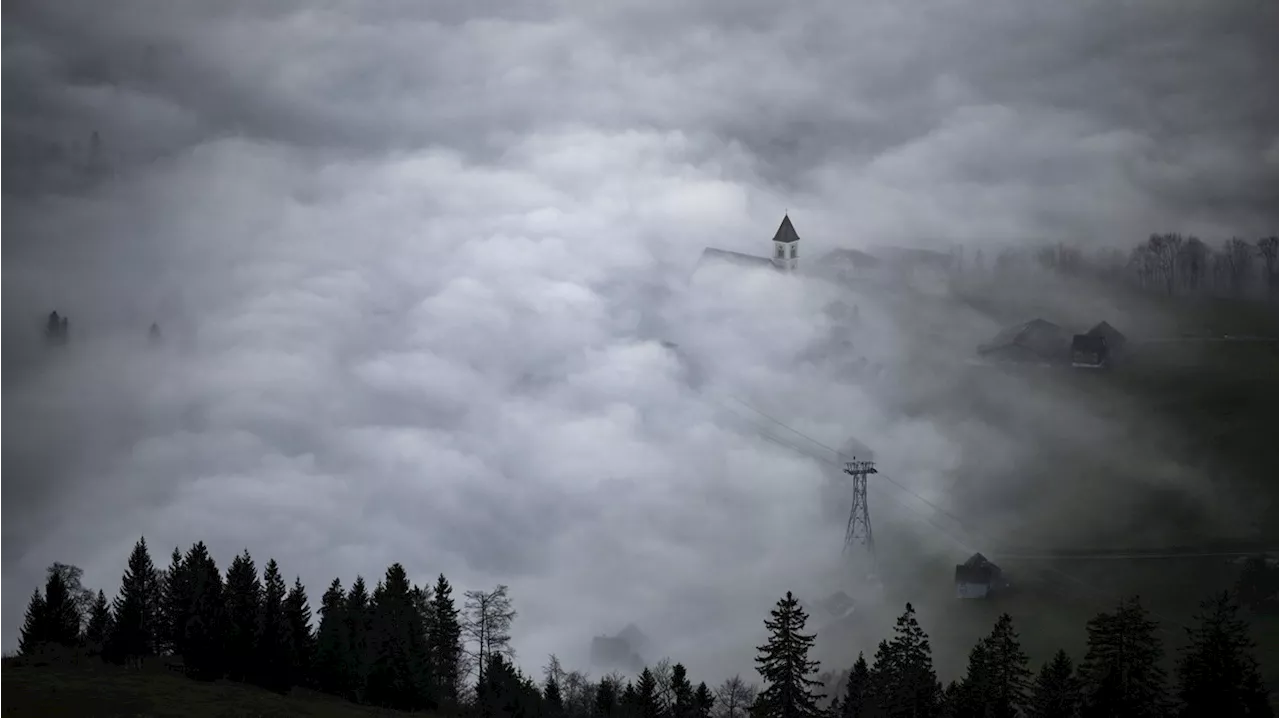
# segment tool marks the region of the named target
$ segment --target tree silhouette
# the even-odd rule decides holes
[[[312,676],[316,650],[315,637],[311,629],[311,612],[306,591],[299,577],[295,577],[295,581],[286,598],[284,607],[289,641],[288,667],[289,685],[308,685]]]
[[[130,555],[126,571],[121,579],[121,587],[113,606],[114,626],[107,642],[106,652],[116,660],[134,659],[139,660],[154,652],[160,627],[160,588],[158,575],[148,551],[145,538],[140,538]]]
[[[220,570],[203,542],[196,542],[183,558],[184,579],[187,583],[189,602],[184,611],[185,621],[182,627],[182,641],[184,662],[189,675],[202,680],[215,680],[225,673],[224,633],[226,629],[223,585]]]
[[[1136,597],[1121,602],[1114,612],[1099,614],[1088,622],[1088,650],[1079,671],[1084,697],[1083,714],[1086,718],[1112,716],[1131,718],[1167,716],[1165,676],[1159,665],[1163,654],[1159,639],[1154,635],[1157,627]]]
[[[429,707],[428,694],[430,690],[429,662],[422,616],[414,605],[411,585],[403,566],[396,562],[387,569],[386,576],[374,593],[372,604],[370,642],[371,662],[368,680],[368,698],[373,704],[404,710],[412,710]]]
[[[473,643],[472,654],[477,662],[477,669],[480,673],[478,681],[483,682],[483,670],[487,669],[491,655],[500,655],[510,658],[515,654],[510,645],[510,628],[517,614],[512,605],[507,586],[499,585],[490,591],[466,591],[463,613],[462,633]]]
[[[357,576],[346,596],[344,615],[347,643],[345,653],[346,662],[344,683],[349,696],[358,703],[363,700],[367,683],[370,661],[369,639],[371,618],[370,598],[363,576]]]
[[[757,647],[757,670],[764,682],[764,688],[757,696],[753,712],[759,718],[809,718],[821,715],[823,711],[817,707],[817,700],[823,697],[817,690],[822,683],[812,677],[818,672],[819,662],[809,660],[809,652],[813,646],[814,636],[803,632],[808,617],[793,594],[789,592],[778,603],[764,623],[770,635],[765,645]]]
[[[634,704],[638,710],[637,715],[641,718],[660,718],[662,711],[658,696],[658,685],[653,672],[646,666],[641,673],[634,689]]]
[[[696,718],[710,718],[714,709],[716,700],[714,695],[705,682],[699,682],[698,686],[695,688],[693,696],[693,710],[692,715]]]
[[[1042,667],[1033,684],[1026,713],[1029,718],[1073,718],[1079,715],[1081,703],[1081,690],[1078,678],[1074,674],[1073,664],[1065,651],[1059,650],[1052,659]]]
[[[261,612],[259,617],[258,636],[256,651],[256,680],[263,687],[276,692],[286,693],[292,684],[290,659],[292,651],[289,620],[285,604],[287,590],[275,559],[269,559],[263,571]]]
[[[242,553],[235,558],[227,569],[225,585],[226,639],[225,665],[227,677],[236,681],[246,681],[254,677],[258,666],[257,654],[258,644],[259,618],[262,607],[262,588],[255,564],[246,548]]]
[[[882,641],[877,650],[870,673],[871,701],[877,711],[888,718],[903,716],[933,715],[940,705],[941,692],[932,663],[931,647],[928,637],[918,623],[913,606],[908,603],[903,614],[897,619],[893,641]]]
[[[184,654],[184,635],[192,600],[191,582],[188,568],[179,549],[175,547],[171,555],[171,561],[161,588],[161,597],[157,623],[158,641],[161,651],[180,655]]]
[[[1239,617],[1239,608],[1225,592],[1201,603],[1196,626],[1187,629],[1191,643],[1182,651],[1178,664],[1180,715],[1189,718],[1221,716],[1268,716],[1272,715],[1259,666],[1252,654],[1254,646],[1247,634],[1247,626]]]
[[[29,601],[19,639],[19,654],[26,656],[35,654],[41,646],[57,642],[51,639],[55,631],[46,599],[37,588]]]
[[[339,578],[335,577],[322,597],[316,641],[315,681],[318,688],[334,695],[346,696],[350,692],[347,684],[349,659],[348,652],[350,643],[346,613],[346,593]]]
[[[561,718],[565,715],[565,710],[558,680],[556,676],[553,674],[547,677],[542,691],[543,697],[543,715],[547,718]]]
[[[113,622],[109,605],[104,592],[100,590],[90,610],[83,637],[83,642],[91,655],[98,655],[102,653],[113,630]]]
[[[994,718],[1015,718],[1024,710],[1032,674],[1026,666],[1027,656],[1022,650],[1012,626],[1012,618],[1007,613],[1000,616],[991,633],[977,644],[971,652],[968,671],[955,696],[954,713],[960,718],[979,716]]]
[[[868,665],[863,654],[860,651],[858,657],[850,671],[846,683],[844,696],[839,705],[839,718],[866,718],[869,714],[868,698],[870,687],[870,673]]]
[[[452,597],[452,587],[444,575],[440,573],[434,588],[432,598],[431,624],[428,629],[428,639],[431,675],[433,680],[433,694],[442,706],[452,706],[458,702],[460,683],[460,669],[462,658],[462,630],[458,611]]]

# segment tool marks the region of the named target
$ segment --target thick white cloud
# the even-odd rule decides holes
[[[1026,450],[1020,438],[978,421],[932,419],[900,411],[907,398],[950,389],[922,319],[956,329],[965,344],[990,323],[931,305],[911,312],[862,295],[870,354],[901,367],[875,388],[833,384],[828,371],[797,359],[828,327],[817,318],[836,290],[762,274],[707,273],[689,290],[684,280],[706,244],[761,254],[785,207],[797,221],[806,258],[826,248],[907,240],[1045,240],[1069,235],[1126,243],[1156,228],[1250,231],[1274,220],[1274,102],[1253,98],[1221,119],[1185,103],[1161,110],[1168,74],[1139,66],[1171,50],[1138,35],[1135,50],[1087,46],[1103,24],[1085,7],[1014,11],[1014,4],[941,2],[918,15],[889,4],[623,4],[545,3],[506,18],[459,2],[430,17],[413,2],[353,14],[344,8],[70,3],[17,5],[6,32],[4,81],[17,89],[5,107],[4,630],[10,647],[31,587],[51,560],[82,564],[88,584],[114,588],[131,542],[144,533],[162,565],[171,546],[205,539],[223,565],[242,547],[303,577],[315,601],[332,575],[373,577],[398,560],[421,582],[443,571],[462,589],[510,583],[520,611],[516,643],[532,668],[550,650],[580,662],[588,637],[636,621],[673,655],[705,670],[749,669],[750,647],[768,604],[788,589],[818,593],[838,585],[844,505],[831,506],[831,468],[759,438],[760,427],[798,445],[806,442],[732,402],[738,395],[832,447],[858,435],[894,475],[933,502],[949,503],[957,472],[977,452],[988,467],[1014,466]],[[1199,208],[1176,199],[1207,174],[1240,188],[1265,175],[1272,191]],[[1151,20],[1182,50],[1200,19],[1137,2],[1122,18],[1132,30]],[[1207,42],[1196,49],[1225,72],[1257,76],[1246,46]],[[71,317],[73,343],[49,354],[37,342],[40,318],[52,307]],[[97,129],[107,174],[84,182],[90,131]],[[1183,93],[1215,95],[1223,77],[1202,69]],[[911,531],[912,510],[885,506],[887,530]],[[1221,29],[1234,14],[1204,3],[1202,15]],[[160,348],[145,342],[152,320],[165,332]],[[947,539],[921,531],[941,551]]]

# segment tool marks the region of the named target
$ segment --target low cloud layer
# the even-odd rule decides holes
[[[915,392],[946,390],[946,376],[914,377],[929,337],[873,296],[859,296],[879,358],[901,368],[878,388],[833,383],[830,369],[799,361],[830,327],[818,316],[837,290],[776,277],[710,273],[690,288],[685,280],[704,245],[761,253],[785,209],[794,217],[807,258],[833,246],[1070,241],[1117,247],[1164,228],[1215,237],[1275,233],[1275,6],[1262,3],[1025,3],[945,1],[907,10],[888,3],[817,3],[786,9],[767,3],[521,3],[381,3],[362,11],[305,3],[7,3],[4,53],[4,644],[12,648],[28,591],[54,559],[84,566],[87,584],[114,588],[130,544],[145,533],[160,563],[171,546],[205,539],[223,564],[242,547],[303,577],[314,597],[334,574],[372,577],[397,560],[420,582],[442,571],[464,589],[509,582],[518,607],[517,647],[532,668],[551,650],[579,663],[589,637],[635,621],[676,656],[711,670],[749,668],[749,648],[769,603],[789,588],[826,591],[838,584],[843,517],[828,504],[832,469],[760,438],[758,429],[788,433],[734,402],[736,396],[832,447],[856,435],[907,485],[945,503],[967,455],[1018,458],[1017,438],[983,424],[909,415],[900,409]],[[38,342],[41,318],[52,308],[71,317],[71,345],[50,353]],[[940,313],[943,325],[989,331],[980,317]],[[151,347],[145,330],[155,320],[165,339]]]

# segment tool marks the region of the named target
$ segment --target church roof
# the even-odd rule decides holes
[[[773,238],[774,242],[792,243],[799,241],[799,237],[788,215],[784,215],[784,218]]]
[[[756,256],[734,251],[709,247],[704,249],[699,262],[700,265],[710,261],[718,261],[745,266],[777,268],[772,258]]]

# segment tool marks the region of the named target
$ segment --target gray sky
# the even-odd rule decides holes
[[[770,603],[788,589],[828,590],[844,525],[825,503],[823,469],[758,438],[688,384],[689,360],[715,375],[707,391],[747,398],[831,446],[858,434],[899,477],[938,498],[965,452],[1005,452],[1013,440],[981,427],[936,424],[890,412],[882,395],[831,382],[821,369],[796,370],[796,357],[826,331],[816,317],[832,291],[763,277],[712,276],[687,296],[681,284],[704,245],[761,253],[788,208],[810,256],[834,246],[1061,241],[1126,247],[1153,231],[1189,231],[1211,239],[1276,233],[1276,11],[1274,3],[1194,1],[1030,3],[1001,0],[822,2],[522,2],[236,3],[33,1],[4,4],[4,647],[13,647],[24,604],[44,567],[56,559],[84,566],[86,583],[115,590],[130,544],[145,533],[161,565],[172,546],[205,539],[223,567],[243,547],[304,577],[314,604],[332,576],[374,578],[397,560],[420,582],[443,570],[461,590],[508,582],[520,612],[515,643],[531,668],[552,650],[579,664],[589,637],[636,621],[674,656],[706,669],[750,669],[750,648]],[[50,308],[71,316],[72,351],[46,358],[36,337]],[[911,352],[913,332],[884,318],[875,342],[889,361]],[[153,320],[165,331],[164,348],[148,350],[144,333]],[[98,179],[86,180],[93,131],[99,132]],[[653,340],[679,340],[684,360]]]

